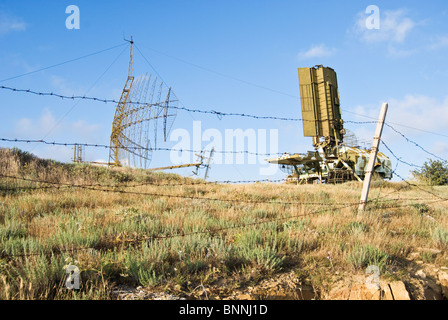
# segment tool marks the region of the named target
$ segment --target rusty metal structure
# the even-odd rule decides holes
[[[171,170],[174,169],[190,167],[195,167],[195,169],[192,173],[197,176],[199,173],[199,169],[205,168],[204,180],[208,179],[208,174],[211,167],[211,163],[214,153],[214,147],[212,147],[212,148],[209,152],[209,156],[207,157],[204,155],[205,151],[203,150],[198,154],[196,154],[197,158],[196,162],[187,164],[169,166],[147,169],[150,171]]]
[[[75,143],[74,146],[73,151],[74,149],[73,157],[72,161],[76,163],[82,163],[84,160],[84,151],[83,146]]]
[[[309,151],[305,154],[290,154],[286,153],[280,157],[265,160],[270,163],[279,164],[282,170],[288,173],[287,181],[303,184],[316,183],[340,183],[352,180],[363,181],[365,174],[365,168],[368,162],[370,150],[362,149],[357,146],[353,145],[354,141],[353,135],[350,135],[350,143],[344,142],[344,137],[347,133],[343,126],[336,73],[332,68],[317,65],[311,68],[298,68],[303,127],[303,133],[305,137],[311,137],[315,151]],[[390,159],[382,153],[378,152],[374,169],[374,173],[384,179],[392,179],[392,165]]]
[[[112,166],[127,166],[147,169],[151,161],[152,151],[160,140],[166,141],[168,135],[177,113],[177,104],[178,100],[171,88],[154,76],[146,74],[138,77],[134,77],[133,41],[131,36],[130,45],[130,51],[128,73],[127,78],[115,111],[115,115],[113,120],[110,141],[109,161],[108,164]]]

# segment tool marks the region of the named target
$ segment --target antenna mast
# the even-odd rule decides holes
[[[130,54],[128,72],[128,76],[115,112],[115,114],[112,126],[111,139],[109,157],[109,165],[121,166],[120,159],[120,153],[122,152],[126,145],[124,141],[122,133],[124,124],[123,122],[125,114],[124,113],[126,105],[128,101],[129,94],[131,90],[134,79],[133,51],[133,40],[131,35],[131,40],[127,40],[130,44]]]

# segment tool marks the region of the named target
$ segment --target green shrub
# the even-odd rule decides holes
[[[440,227],[437,227],[437,228],[433,230],[432,235],[433,240],[437,243],[443,246],[448,246],[448,230],[444,228]]]
[[[429,159],[429,162],[425,162],[420,170],[415,170],[411,172],[417,179],[421,181],[430,183],[432,185],[448,185],[448,164],[446,161],[436,160]]]
[[[351,264],[356,268],[364,268],[370,265],[374,265],[378,266],[380,270],[384,269],[389,260],[389,256],[387,253],[383,252],[376,247],[371,245],[360,245],[358,244],[353,247],[352,252],[348,255],[347,260]]]
[[[427,204],[423,203],[420,203],[416,204],[411,204],[410,206],[414,208],[417,212],[422,214],[430,211],[430,207]]]

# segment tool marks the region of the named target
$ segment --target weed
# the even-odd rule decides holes
[[[421,214],[428,213],[430,211],[430,207],[427,204],[423,203],[417,203],[409,205],[416,210],[416,212]]]
[[[111,299],[110,289],[113,284],[164,288],[177,286],[187,293],[200,284],[226,283],[231,289],[274,276],[279,272],[299,269],[302,280],[310,282],[317,292],[327,292],[336,271],[342,275],[374,264],[384,272],[393,271],[394,275],[405,277],[407,256],[413,248],[430,246],[446,248],[448,244],[448,205],[444,203],[413,203],[410,207],[405,205],[385,211],[382,206],[391,204],[378,198],[361,219],[354,221],[354,211],[350,208],[339,208],[338,204],[358,202],[361,186],[357,182],[335,185],[297,185],[261,183],[246,185],[220,184],[172,187],[170,183],[189,183],[198,181],[176,175],[125,168],[104,168],[81,164],[66,164],[39,159],[25,152],[0,149],[0,173],[67,184],[100,184],[105,191],[73,188],[38,188],[49,184],[1,178],[0,188],[10,188],[14,192],[0,192],[0,299]],[[70,291],[65,286],[66,275],[63,268],[68,257],[81,270],[81,290]],[[404,183],[384,182],[376,182],[382,193],[399,191],[403,198],[416,198],[418,192]],[[440,266],[446,259],[443,253],[436,258],[422,253],[422,260]],[[168,197],[124,193],[129,190],[151,194],[162,194]],[[204,196],[227,201],[191,199],[187,197]],[[437,187],[438,194],[446,193],[446,187]],[[436,222],[426,217],[430,211]],[[381,219],[387,212],[387,224]],[[267,203],[253,203],[259,200]],[[159,182],[165,186],[155,186]]]
[[[386,266],[390,259],[388,254],[380,250],[376,247],[371,245],[362,245],[356,244],[352,249],[347,258],[348,262],[356,268],[364,268],[370,265],[374,265],[378,266],[380,270],[384,270]]]
[[[440,227],[436,227],[432,232],[432,238],[437,244],[441,246],[446,247],[448,246],[448,229]]]

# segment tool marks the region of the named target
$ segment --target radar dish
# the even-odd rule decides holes
[[[118,166],[127,166],[147,169],[152,159],[152,151],[156,148],[159,142],[166,142],[168,136],[177,114],[177,105],[178,101],[176,96],[171,88],[157,78],[147,74],[134,78],[133,55],[132,41],[131,39],[130,57],[128,73],[127,79],[115,112],[112,128],[109,158],[109,165]]]

